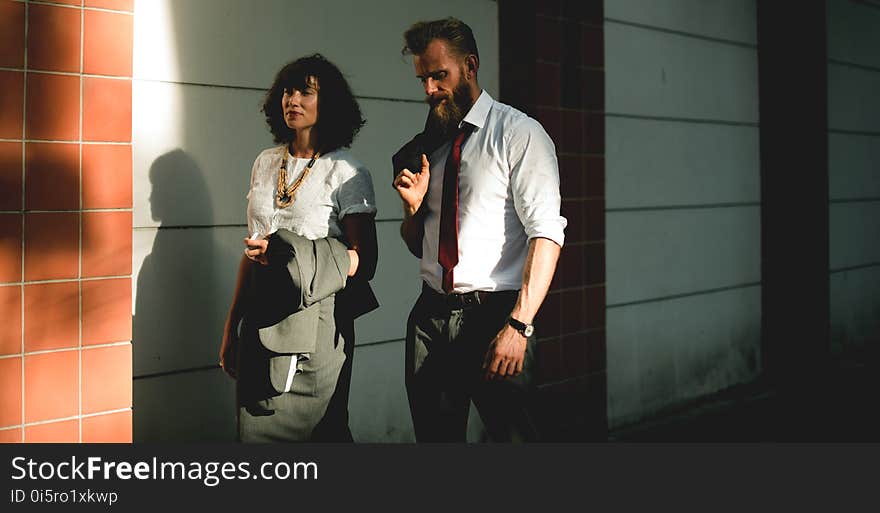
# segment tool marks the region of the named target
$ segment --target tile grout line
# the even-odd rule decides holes
[[[22,357],[23,356],[31,356],[55,353],[59,353],[75,351],[89,351],[97,349],[130,345],[131,341],[129,340],[124,340],[122,341],[117,341],[85,345],[81,347],[77,346],[59,347],[57,348],[37,350],[28,352],[5,355],[0,355],[0,360]]]
[[[85,10],[80,8],[80,42],[79,83],[80,87],[79,94],[79,171],[78,175],[79,185],[79,240],[78,263],[78,325],[78,348],[77,352],[78,366],[78,441],[82,443],[82,391],[83,371],[82,352],[83,340],[82,336],[83,324],[83,284],[82,279],[83,225],[84,217],[82,213],[83,205],[82,155],[83,151],[83,96],[84,80],[83,76],[84,68],[84,24]]]
[[[134,426],[133,409],[134,403],[133,394],[134,390],[133,381],[134,371],[133,336],[132,315],[135,302],[132,296],[137,291],[133,282],[135,248],[134,247],[134,214],[135,197],[134,192],[134,168],[133,135],[134,113],[132,108],[128,137],[126,145],[129,149],[131,164],[129,175],[131,182],[131,222],[131,226],[128,231],[128,235],[131,249],[129,272],[127,278],[129,289],[129,297],[130,303],[127,314],[129,325],[132,329],[130,339],[127,343],[130,353],[128,364],[131,377],[128,382],[132,384],[132,388],[127,399],[127,410],[131,412],[131,416],[128,426],[128,438],[133,441]],[[128,70],[128,78],[131,89],[131,95],[130,102],[133,107],[135,90],[134,85],[134,17],[132,12],[132,32],[130,37],[131,45],[131,66]]]
[[[24,142],[57,144],[73,144],[78,141],[62,140],[34,139],[25,139],[21,140],[17,139],[10,139],[0,138],[0,142]],[[126,145],[131,143],[116,141],[81,141],[85,145]]]
[[[117,10],[102,7],[88,6],[84,6],[84,4],[75,5],[48,1],[34,0],[27,0],[22,3],[30,3],[36,5],[42,5],[56,7],[78,9],[85,11],[95,11],[122,14],[133,16],[135,12],[131,11]]]
[[[13,210],[9,211],[5,210],[0,210],[0,214],[43,213],[55,214],[62,213],[84,213],[119,212],[132,212],[133,208],[95,208],[91,209],[44,210],[38,209]],[[209,227],[214,225],[205,225]]]
[[[30,69],[30,72],[35,74],[48,75],[71,76],[73,77],[84,76],[88,78],[96,78],[117,80],[124,81],[132,81],[133,77],[125,76],[100,74],[92,73],[87,73],[53,70]],[[10,71],[17,72],[23,70],[13,67],[8,67],[0,66],[0,71]]]
[[[131,408],[118,408],[120,409],[105,410],[97,412],[83,414],[81,417],[77,416],[70,416],[36,421],[25,423],[20,427],[29,426],[27,427],[44,425],[75,420],[80,420],[83,418],[90,418],[121,413],[128,411],[131,411]],[[0,431],[10,430],[19,428],[19,426],[8,426],[0,429]]]
[[[24,25],[23,60],[23,88],[22,111],[22,164],[21,205],[22,209],[21,222],[21,256],[20,269],[21,273],[20,304],[21,339],[20,343],[21,351],[21,400],[21,442],[25,443],[25,402],[26,398],[25,391],[25,349],[24,342],[25,320],[25,303],[24,298],[25,290],[24,283],[25,279],[24,272],[25,228],[25,217],[24,213],[25,201],[26,159],[25,143],[27,115],[26,117],[27,96],[28,48],[27,44],[29,21],[29,3],[24,4]]]
[[[25,285],[50,284],[61,283],[70,283],[78,281],[88,282],[91,281],[104,281],[118,279],[130,278],[130,275],[110,275],[108,276],[87,277],[77,278],[76,277],[70,278],[64,278],[40,280],[34,280],[19,282],[0,283],[0,287],[7,287]]]

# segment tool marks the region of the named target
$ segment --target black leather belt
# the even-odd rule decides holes
[[[501,294],[515,294],[519,291],[501,291],[497,292],[485,291],[475,291],[464,293],[459,293],[443,294],[439,293],[423,282],[423,290],[435,304],[453,310],[467,309],[485,303],[492,295]]]

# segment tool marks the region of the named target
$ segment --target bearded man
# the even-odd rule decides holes
[[[405,214],[400,233],[410,251],[421,260],[422,292],[408,318],[406,346],[406,385],[417,441],[465,442],[470,401],[474,402],[492,441],[522,442],[540,439],[530,404],[534,394],[535,336],[532,322],[548,291],[563,242],[566,220],[560,216],[559,172],[554,144],[541,125],[525,114],[495,100],[478,85],[479,54],[471,28],[458,19],[448,18],[416,23],[404,33],[404,53],[412,54],[416,76],[421,80],[430,109],[424,132],[405,145],[392,159],[397,173],[393,184],[402,199]],[[424,149],[414,164],[412,153]]]

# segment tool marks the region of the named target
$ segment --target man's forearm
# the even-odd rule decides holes
[[[516,304],[510,315],[516,319],[527,324],[532,324],[536,314],[546,296],[556,269],[561,247],[553,241],[549,239],[539,237],[530,240],[528,252],[523,271],[523,284]]]

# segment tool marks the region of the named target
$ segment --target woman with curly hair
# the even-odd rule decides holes
[[[374,192],[370,173],[346,150],[365,122],[349,86],[339,69],[318,53],[287,64],[277,74],[261,108],[277,145],[259,153],[252,168],[247,210],[248,234],[220,351],[220,366],[237,381],[238,425],[239,440],[247,442],[288,441],[351,441],[347,409],[354,340],[353,318],[378,306],[367,282],[374,276],[377,259]]]

